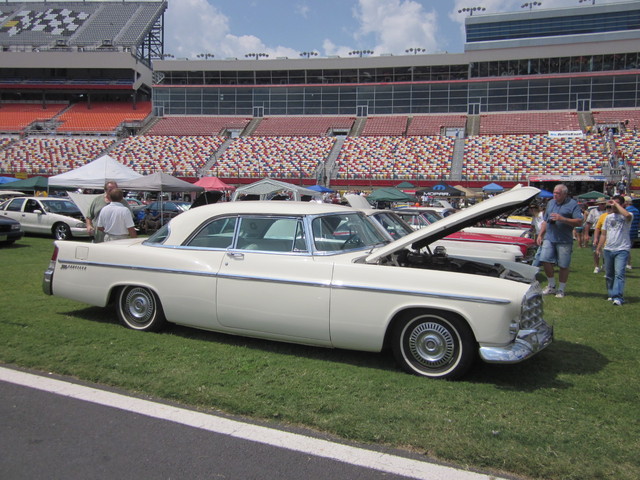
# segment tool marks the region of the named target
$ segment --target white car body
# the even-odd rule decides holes
[[[78,207],[70,200],[66,198],[48,197],[17,197],[0,204],[0,215],[19,221],[24,232],[50,235],[59,240],[65,240],[74,237],[89,237],[83,217]]]
[[[115,300],[118,317],[125,326],[139,330],[158,330],[165,321],[218,332],[312,345],[377,352],[390,345],[400,366],[406,371],[431,378],[455,378],[465,373],[478,353],[486,362],[517,363],[544,349],[552,340],[554,329],[543,320],[541,290],[531,274],[536,268],[521,264],[515,269],[498,264],[439,258],[424,253],[424,246],[455,227],[455,214],[434,225],[390,243],[359,210],[332,204],[286,202],[231,202],[203,206],[181,214],[147,240],[130,239],[98,244],[56,241],[51,263],[43,278],[44,292],[101,307]],[[495,197],[474,213],[481,216],[490,210],[527,201],[539,191],[529,186]],[[457,217],[463,225],[474,212],[466,208],[467,215]]]

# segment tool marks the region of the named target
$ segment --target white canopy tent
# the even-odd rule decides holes
[[[55,176],[49,177],[49,188],[62,187],[72,187],[92,189],[104,189],[104,184],[108,181],[116,181],[121,188],[125,182],[143,177],[132,169],[122,164],[108,155],[104,155],[97,159],[75,169]]]
[[[312,197],[321,196],[321,193],[311,189],[280,181],[269,178],[266,178],[254,183],[237,188],[232,197],[233,202],[243,195],[258,195],[261,200],[266,200],[275,194],[282,191],[293,193],[294,200],[300,201],[302,196],[308,195]]]

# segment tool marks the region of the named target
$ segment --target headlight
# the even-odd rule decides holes
[[[11,230],[14,231],[19,231],[21,228],[21,224],[17,223],[15,224],[11,224]]]

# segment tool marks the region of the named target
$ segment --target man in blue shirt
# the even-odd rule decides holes
[[[573,229],[583,224],[583,216],[580,207],[576,201],[568,197],[568,188],[563,184],[559,184],[554,187],[552,200],[548,203],[544,216],[544,220],[537,238],[537,242],[541,247],[540,259],[549,283],[542,293],[546,295],[553,294],[559,299],[565,296],[566,283],[568,279],[573,243]],[[557,289],[554,274],[554,264],[557,264],[559,269],[559,284]]]

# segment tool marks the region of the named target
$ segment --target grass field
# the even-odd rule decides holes
[[[545,317],[555,323],[556,341],[546,350],[526,363],[511,366],[478,364],[461,382],[426,380],[400,372],[389,353],[375,354],[314,348],[228,336],[173,326],[158,334],[134,332],[118,325],[114,310],[97,308],[42,294],[41,279],[52,252],[52,239],[27,237],[10,248],[1,248],[2,274],[0,300],[0,362],[65,375],[196,406],[281,423],[304,426],[352,440],[399,447],[464,466],[514,474],[524,478],[637,480],[640,470],[640,294],[640,249],[632,252],[637,267],[627,276],[626,305],[616,308],[605,300],[604,276],[593,274],[589,249],[576,249],[566,298],[545,300]]]

